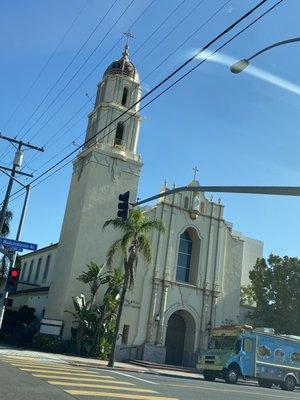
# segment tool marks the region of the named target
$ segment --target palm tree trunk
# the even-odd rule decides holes
[[[114,365],[116,346],[120,325],[121,318],[125,299],[125,297],[128,285],[129,279],[129,272],[127,267],[125,265],[125,272],[123,286],[120,299],[116,321],[114,336],[113,338],[111,351],[108,364],[108,367],[114,367]],[[125,260],[124,264],[127,263]]]

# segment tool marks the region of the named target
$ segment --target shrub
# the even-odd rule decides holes
[[[62,340],[60,337],[52,336],[40,333],[38,333],[34,335],[32,342],[32,347],[37,350],[41,351],[57,353],[74,353],[74,345],[72,341],[70,341]]]

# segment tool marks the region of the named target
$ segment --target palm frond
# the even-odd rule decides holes
[[[147,236],[145,235],[140,235],[138,238],[138,249],[142,254],[145,260],[148,264],[151,263],[152,259],[152,255],[150,242]]]
[[[162,233],[166,232],[165,231],[165,227],[162,221],[157,219],[153,219],[155,220],[149,220],[145,222],[141,225],[141,230],[142,232],[147,233],[153,230],[157,230]]]
[[[107,258],[107,263],[108,267],[111,267],[112,265],[113,259],[117,251],[121,248],[122,240],[123,239],[118,239],[112,244],[107,253],[106,260]]]
[[[130,226],[129,225],[127,221],[128,220],[124,221],[123,220],[119,218],[114,218],[116,219],[111,219],[106,221],[104,224],[102,229],[106,229],[107,227],[111,226],[116,229],[118,229],[122,231],[126,232]]]

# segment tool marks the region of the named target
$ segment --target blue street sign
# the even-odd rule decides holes
[[[19,249],[31,250],[33,251],[37,250],[37,244],[30,243],[26,242],[18,241],[10,239],[4,238],[0,238],[0,244],[1,244],[5,246],[13,248],[16,251],[23,251]]]
[[[6,247],[13,251],[18,252],[23,252],[23,248],[18,247],[11,245],[7,246]]]

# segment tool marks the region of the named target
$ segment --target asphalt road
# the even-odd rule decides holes
[[[9,357],[1,356],[0,361],[0,400],[54,400],[73,399],[88,400],[92,399],[105,400],[127,399],[132,400],[169,400],[173,399],[188,400],[264,400],[300,399],[300,390],[298,389],[294,392],[285,392],[278,388],[266,389],[258,387],[255,383],[245,382],[232,386],[221,382],[206,382],[202,380],[197,380],[177,378],[172,378],[157,375],[105,370],[90,368],[75,367],[63,364],[56,364],[24,357]]]

